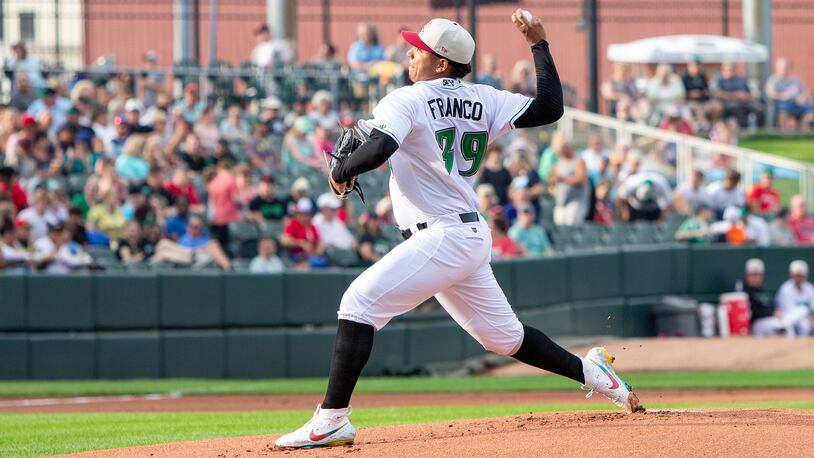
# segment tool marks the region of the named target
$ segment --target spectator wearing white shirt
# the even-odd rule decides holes
[[[596,134],[589,135],[587,147],[580,154],[588,170],[589,174],[598,174],[602,168],[603,164],[610,156],[610,150],[605,147],[602,137]]]
[[[313,219],[313,223],[325,248],[334,248],[346,250],[356,248],[357,243],[353,235],[342,221],[337,218],[337,211],[341,206],[341,202],[331,193],[324,193],[318,197],[317,202],[319,212]]]
[[[57,216],[49,207],[50,203],[50,199],[45,189],[40,188],[35,191],[33,198],[33,205],[23,210],[17,215],[16,219],[27,222],[30,228],[30,235],[32,240],[37,240],[46,236],[48,232],[48,226],[57,224],[59,221]]]
[[[292,61],[293,55],[287,42],[282,39],[272,39],[269,27],[265,24],[262,24],[255,29],[254,34],[257,43],[251,53],[251,61],[257,66],[262,68],[266,67],[270,67],[278,63],[287,63]]]
[[[740,173],[734,170],[729,170],[726,175],[723,181],[710,183],[706,188],[707,193],[709,197],[709,203],[715,212],[717,217],[721,218],[726,208],[731,207],[742,207],[745,203],[745,196],[743,191],[737,188],[741,178]]]
[[[281,259],[276,255],[277,251],[277,245],[275,240],[269,236],[258,241],[258,255],[250,261],[249,270],[252,273],[264,274],[273,273],[279,273],[284,271],[284,265]]]
[[[34,245],[34,261],[39,264],[44,271],[50,273],[68,273],[88,267],[93,263],[91,256],[82,249],[80,245],[72,241],[70,233],[66,229],[62,223],[48,226],[48,235],[37,240]]]
[[[775,304],[777,309],[775,313],[780,319],[786,329],[787,336],[791,337],[798,336],[810,336],[812,327],[811,318],[811,312],[814,305],[814,285],[807,281],[808,277],[808,264],[801,260],[795,260],[790,263],[789,269],[790,279],[784,282],[779,289],[775,297]]]
[[[688,214],[700,206],[709,206],[709,196],[705,184],[706,178],[704,172],[699,169],[695,169],[691,177],[690,181],[679,184],[673,193],[674,205],[677,211],[684,214]]]

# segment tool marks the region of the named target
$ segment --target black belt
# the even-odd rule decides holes
[[[471,223],[479,221],[478,212],[470,212],[468,213],[463,213],[459,214],[462,223]],[[404,239],[405,240],[409,239],[413,234],[410,228],[408,228],[401,231],[401,234]],[[419,231],[425,229],[429,226],[426,222],[416,223],[416,227]]]

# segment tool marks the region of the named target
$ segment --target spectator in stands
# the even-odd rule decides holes
[[[550,241],[544,229],[535,223],[535,209],[531,204],[526,204],[520,207],[516,222],[511,227],[508,231],[508,236],[528,254],[533,256],[548,255],[553,252]]]
[[[144,102],[144,106],[151,107],[156,105],[159,93],[164,89],[165,73],[159,69],[158,65],[159,57],[156,51],[150,50],[143,55],[143,62],[146,67],[139,76],[139,88],[141,92],[141,98]]]
[[[341,206],[341,202],[331,192],[327,192],[320,195],[317,200],[317,204],[319,211],[313,219],[313,224],[316,228],[321,242],[325,249],[334,248],[344,250],[351,250],[356,249],[357,243],[353,235],[344,223],[337,218],[337,212]]]
[[[730,62],[726,62],[721,65],[721,73],[716,83],[716,99],[722,109],[722,113],[723,117],[727,118],[732,116],[736,118],[740,127],[747,127],[749,122],[749,114],[757,116],[757,108],[747,78],[735,74],[735,64]]]
[[[284,141],[284,149],[283,164],[291,170],[302,173],[306,173],[310,169],[320,169],[326,166],[323,152],[315,150],[313,139],[314,127],[312,122],[306,115],[298,118],[292,127],[285,136]]]
[[[287,214],[293,216],[296,212],[296,203],[303,197],[307,197],[312,203],[312,209],[316,207],[316,202],[311,198],[310,193],[311,191],[309,181],[304,177],[299,177],[291,184],[290,193],[287,203]]]
[[[126,221],[121,209],[119,199],[117,193],[110,192],[104,196],[104,198],[102,202],[92,206],[88,212],[87,217],[87,229],[93,231],[99,231],[104,233],[112,240],[122,238]]]
[[[342,66],[341,60],[336,57],[336,47],[331,43],[321,43],[318,53],[312,60],[317,69],[326,72],[331,72],[339,70]]]
[[[479,201],[479,211],[484,218],[488,219],[493,208],[497,208],[500,209],[500,205],[496,190],[493,185],[487,183],[483,183],[476,186],[476,191]]]
[[[152,167],[149,172],[145,183],[141,186],[140,191],[148,197],[155,208],[162,209],[174,205],[175,199],[173,195],[170,191],[163,187],[164,178],[164,174],[161,168],[157,167]]]
[[[362,228],[362,233],[360,238],[357,252],[360,258],[365,264],[370,265],[376,262],[389,252],[392,247],[392,242],[386,238],[381,229],[381,220],[376,213],[365,213],[360,218],[360,224]]]
[[[277,245],[274,237],[266,236],[259,240],[257,245],[258,249],[258,255],[253,258],[249,265],[249,272],[256,274],[265,274],[280,273],[284,271],[284,265],[282,261],[277,255]]]
[[[406,53],[413,47],[403,39],[402,32],[410,30],[406,27],[402,26],[397,31],[392,44],[386,48],[385,53],[386,60],[399,64],[406,69],[409,65],[409,60]]]
[[[700,205],[709,205],[709,199],[705,185],[706,178],[702,169],[694,169],[690,180],[678,185],[673,193],[673,200],[675,209],[680,213],[685,214],[691,213],[693,209]]]
[[[21,112],[25,112],[28,108],[37,98],[36,89],[31,85],[29,75],[24,72],[16,72],[14,75],[14,87],[8,105]]]
[[[335,110],[333,110],[333,96],[326,90],[319,90],[313,96],[311,102],[312,110],[308,115],[315,127],[321,127],[332,133],[336,130],[339,123],[339,118]]]
[[[32,86],[37,89],[45,87],[46,83],[42,75],[42,64],[38,58],[29,56],[24,42],[20,41],[12,45],[13,57],[7,58],[4,66],[6,70],[15,73],[23,73],[27,75]]]
[[[89,267],[93,262],[91,257],[77,244],[71,241],[70,235],[62,223],[49,225],[47,236],[39,238],[34,245],[34,253],[33,257],[39,268],[49,273],[67,273]]]
[[[488,146],[486,153],[486,157],[479,176],[478,183],[491,185],[500,205],[505,205],[508,201],[508,189],[512,181],[512,177],[508,170],[503,166],[503,157],[502,148],[498,143],[494,143]]]
[[[575,155],[572,146],[564,141],[558,144],[557,161],[550,169],[548,182],[550,186],[556,186],[555,197],[555,205],[553,217],[554,223],[558,225],[577,225],[585,221],[590,209],[590,187],[587,170],[585,163],[581,158]]]
[[[610,151],[605,145],[602,136],[597,134],[592,134],[588,136],[587,147],[578,155],[585,163],[589,175],[594,183],[598,182],[600,171],[603,167],[603,163],[609,159]]]
[[[769,226],[765,219],[756,214],[755,210],[759,208],[759,202],[755,201],[751,205],[747,204],[743,209],[745,226],[748,239],[753,242],[756,246],[763,247],[769,246],[771,243],[771,234]]]
[[[480,71],[476,78],[476,84],[484,84],[499,90],[503,89],[502,78],[497,69],[496,55],[492,54],[484,54],[479,61]]]
[[[791,198],[790,205],[790,209],[789,224],[795,235],[796,239],[799,244],[809,245],[814,244],[814,217],[808,213],[807,201],[800,195],[796,195]]]
[[[790,130],[790,121],[798,119],[797,128],[801,130],[810,128],[811,123],[814,118],[814,105],[808,95],[805,87],[800,79],[791,75],[791,63],[789,59],[781,57],[775,61],[775,73],[767,80],[765,88],[767,97],[774,105],[777,118],[777,126],[782,130]]]
[[[657,173],[646,171],[632,174],[619,184],[618,195],[618,207],[622,215],[622,219],[630,222],[639,220],[654,221],[662,220],[668,214],[672,207],[671,189],[669,183],[663,176]]]
[[[132,135],[126,141],[122,149],[122,154],[115,160],[115,169],[118,175],[123,179],[131,182],[138,183],[145,181],[149,174],[149,164],[142,156],[145,148],[146,138],[142,135]]]
[[[489,220],[489,224],[492,235],[492,257],[495,259],[506,259],[520,256],[525,253],[524,248],[513,241],[508,235],[508,222],[502,215],[498,214]]]
[[[765,267],[763,261],[757,258],[751,258],[746,262],[745,269],[745,273],[742,283],[742,287],[736,287],[736,290],[741,290],[748,295],[751,313],[750,321],[751,325],[751,334],[755,336],[771,336],[777,333],[779,322],[774,315],[774,308],[770,299],[767,299],[766,294],[763,289]]]
[[[682,80],[685,89],[688,105],[692,112],[697,123],[708,128],[707,112],[709,109],[711,99],[707,75],[704,72],[698,62],[691,62],[687,64],[686,72],[682,75]]]
[[[232,142],[244,142],[248,140],[251,130],[249,124],[243,117],[243,110],[239,104],[232,104],[228,107],[226,117],[220,123],[219,128],[220,138]]]
[[[531,64],[528,60],[522,59],[516,62],[511,71],[510,92],[519,93],[531,97],[535,97],[536,91],[536,81],[532,72]]]
[[[20,119],[21,129],[14,132],[9,136],[5,146],[5,165],[15,167],[22,175],[26,174],[24,165],[27,165],[28,156],[30,155],[34,142],[38,134],[39,129],[36,121],[34,117],[27,114],[23,114]]]
[[[289,220],[283,230],[281,241],[295,263],[298,269],[307,269],[311,267],[323,267],[328,264],[324,256],[324,249],[317,230],[312,221],[313,209],[312,201],[305,196],[296,201],[294,217]]]
[[[612,78],[601,85],[601,93],[603,98],[607,103],[608,115],[618,119],[630,121],[639,121],[645,118],[649,110],[649,105],[646,99],[642,97],[631,74],[629,64],[618,62],[613,62]]]
[[[173,115],[179,114],[186,121],[193,124],[199,119],[206,107],[206,102],[200,99],[198,83],[189,83],[184,87],[183,97],[173,106]]]
[[[68,218],[66,222],[66,228],[71,235],[71,240],[83,247],[88,246],[88,239],[86,229],[84,223],[84,214],[81,208],[74,206],[68,210]]]
[[[658,126],[660,129],[692,136],[696,131],[688,118],[684,116],[683,110],[677,104],[672,106],[667,106],[663,108],[663,117]]]
[[[142,113],[145,111],[143,103],[138,99],[134,98],[130,98],[125,102],[124,109],[124,113],[129,129],[129,134],[140,133],[147,133],[153,130],[151,127],[142,123]]]
[[[729,169],[726,174],[724,180],[710,183],[706,188],[707,194],[709,198],[710,205],[716,213],[716,217],[722,217],[725,209],[729,207],[742,207],[745,203],[745,198],[744,194],[738,187],[741,177],[739,172]]]
[[[231,161],[221,161],[218,165],[215,177],[208,183],[207,188],[210,208],[213,210],[209,228],[211,236],[223,247],[228,247],[230,242],[229,231],[229,224],[240,220],[240,210],[243,204],[240,200],[236,180],[232,172]]]
[[[193,131],[198,136],[202,148],[209,151],[213,151],[217,143],[221,136],[213,107],[207,106],[203,111],[197,122],[195,123]]]
[[[252,134],[247,143],[247,152],[248,158],[252,166],[258,169],[267,171],[280,168],[282,163],[280,156],[275,149],[272,144],[269,137],[268,124],[262,122],[254,125],[252,129]]]
[[[724,241],[730,245],[737,246],[743,245],[753,241],[750,236],[747,230],[744,212],[742,208],[732,206],[725,209],[722,220],[714,223],[711,226],[710,231],[715,241]]]
[[[191,132],[186,135],[183,146],[184,147],[177,152],[178,156],[188,168],[192,172],[199,174],[209,165],[211,165],[211,154],[202,148],[200,141],[197,134]]]
[[[257,195],[253,198],[249,204],[249,212],[248,219],[262,224],[267,221],[281,221],[286,215],[287,211],[287,207],[285,202],[279,199],[274,195],[276,184],[273,176],[265,173],[257,187]]]
[[[763,170],[758,183],[754,185],[747,195],[746,200],[751,209],[753,203],[757,203],[757,212],[761,214],[775,214],[781,207],[779,192],[773,185],[774,179],[774,170],[768,167]]]
[[[136,221],[129,221],[125,227],[124,234],[124,238],[118,241],[118,246],[116,250],[116,257],[125,264],[141,263],[150,258],[154,251],[155,247],[147,240],[142,235],[141,225]]]
[[[349,48],[347,57],[347,61],[357,82],[364,84],[368,83],[370,78],[368,72],[369,68],[375,63],[386,60],[384,47],[379,43],[377,30],[374,25],[367,23],[359,23],[357,26],[357,40],[352,43]],[[360,91],[361,88],[357,88],[356,93],[357,97],[366,93]]]
[[[125,116],[121,115],[117,115],[114,119],[114,135],[110,138],[111,148],[107,157],[113,160],[117,159],[122,153],[123,147],[131,131],[129,122]]]
[[[695,244],[701,244],[710,242],[711,237],[710,222],[714,217],[714,212],[710,207],[703,203],[690,208],[690,215],[678,228],[675,234],[676,240],[689,242]]]
[[[3,166],[0,169],[0,195],[8,195],[15,208],[16,212],[20,212],[28,206],[28,201],[27,194],[17,178],[17,172],[13,167]]]
[[[790,278],[781,285],[775,297],[776,315],[781,321],[788,337],[803,336],[810,336],[812,331],[811,315],[814,308],[814,285],[807,281],[809,271],[807,263],[801,259],[790,262],[789,271]]]
[[[34,204],[18,213],[17,218],[19,220],[25,221],[30,228],[30,236],[32,240],[37,240],[47,235],[49,225],[55,225],[59,223],[58,217],[49,209],[50,201],[50,197],[45,189],[39,188],[34,191],[32,200]]]
[[[786,207],[780,209],[773,219],[769,224],[769,228],[771,240],[771,245],[780,246],[791,246],[797,244],[797,239],[794,232],[791,227],[789,221],[789,211]]]
[[[251,62],[258,67],[265,68],[291,62],[293,59],[293,54],[287,42],[283,39],[273,39],[270,28],[266,24],[262,24],[254,29],[254,36],[256,44],[251,53]]]
[[[155,253],[150,259],[151,263],[166,262],[191,266],[195,268],[201,268],[213,262],[223,270],[228,271],[232,268],[231,262],[218,242],[209,238],[204,231],[205,223],[200,216],[193,215],[189,219],[185,234],[181,236],[177,242],[167,239],[160,240],[155,247]]]
[[[9,272],[25,273],[30,271],[30,255],[16,238],[15,226],[11,219],[0,220],[0,271]]]
[[[165,224],[164,231],[165,235],[172,241],[176,241],[186,234],[186,230],[190,217],[190,199],[186,196],[182,195],[176,198],[175,203],[176,213],[168,217]]]
[[[64,97],[58,96],[55,89],[50,87],[42,88],[40,93],[41,97],[33,101],[27,110],[26,113],[39,120],[43,114],[50,113],[50,125],[47,130],[49,135],[55,135],[66,121],[68,111],[71,107],[70,101]]]
[[[659,64],[656,69],[655,75],[647,83],[645,90],[645,94],[651,105],[653,110],[653,124],[657,123],[663,113],[676,106],[684,107],[686,93],[684,86],[680,77],[674,73],[672,67],[668,64]]]

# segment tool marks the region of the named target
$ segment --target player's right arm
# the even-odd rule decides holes
[[[537,92],[535,97],[524,111],[514,122],[515,128],[534,127],[549,124],[557,121],[563,115],[564,109],[561,83],[549,49],[546,33],[540,18],[535,16],[529,23],[523,16],[519,8],[512,16],[512,21],[531,47],[536,71]]]

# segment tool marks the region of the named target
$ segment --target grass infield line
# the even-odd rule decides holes
[[[304,394],[325,392],[326,378],[246,380],[206,380],[188,379],[57,381],[0,381],[0,397],[24,397],[114,395],[175,394],[189,395],[266,394]],[[575,382],[558,376],[530,376],[496,377],[471,376],[467,377],[394,377],[362,378],[355,392],[374,393],[484,392],[560,390],[572,390],[576,388]],[[639,389],[777,388],[803,388],[814,387],[814,370],[782,370],[776,371],[676,372],[622,374],[626,382]]]
[[[181,441],[281,433],[299,427],[312,413],[306,410],[285,411],[221,412],[107,413],[31,413],[0,414],[0,456],[39,456]],[[421,406],[359,409],[353,413],[354,424],[359,427],[425,423],[518,415],[536,412],[587,410],[619,410],[603,401],[595,405],[541,405]],[[700,408],[771,408],[814,409],[814,402],[761,402],[757,403],[708,404],[683,403],[647,405],[652,409]]]

